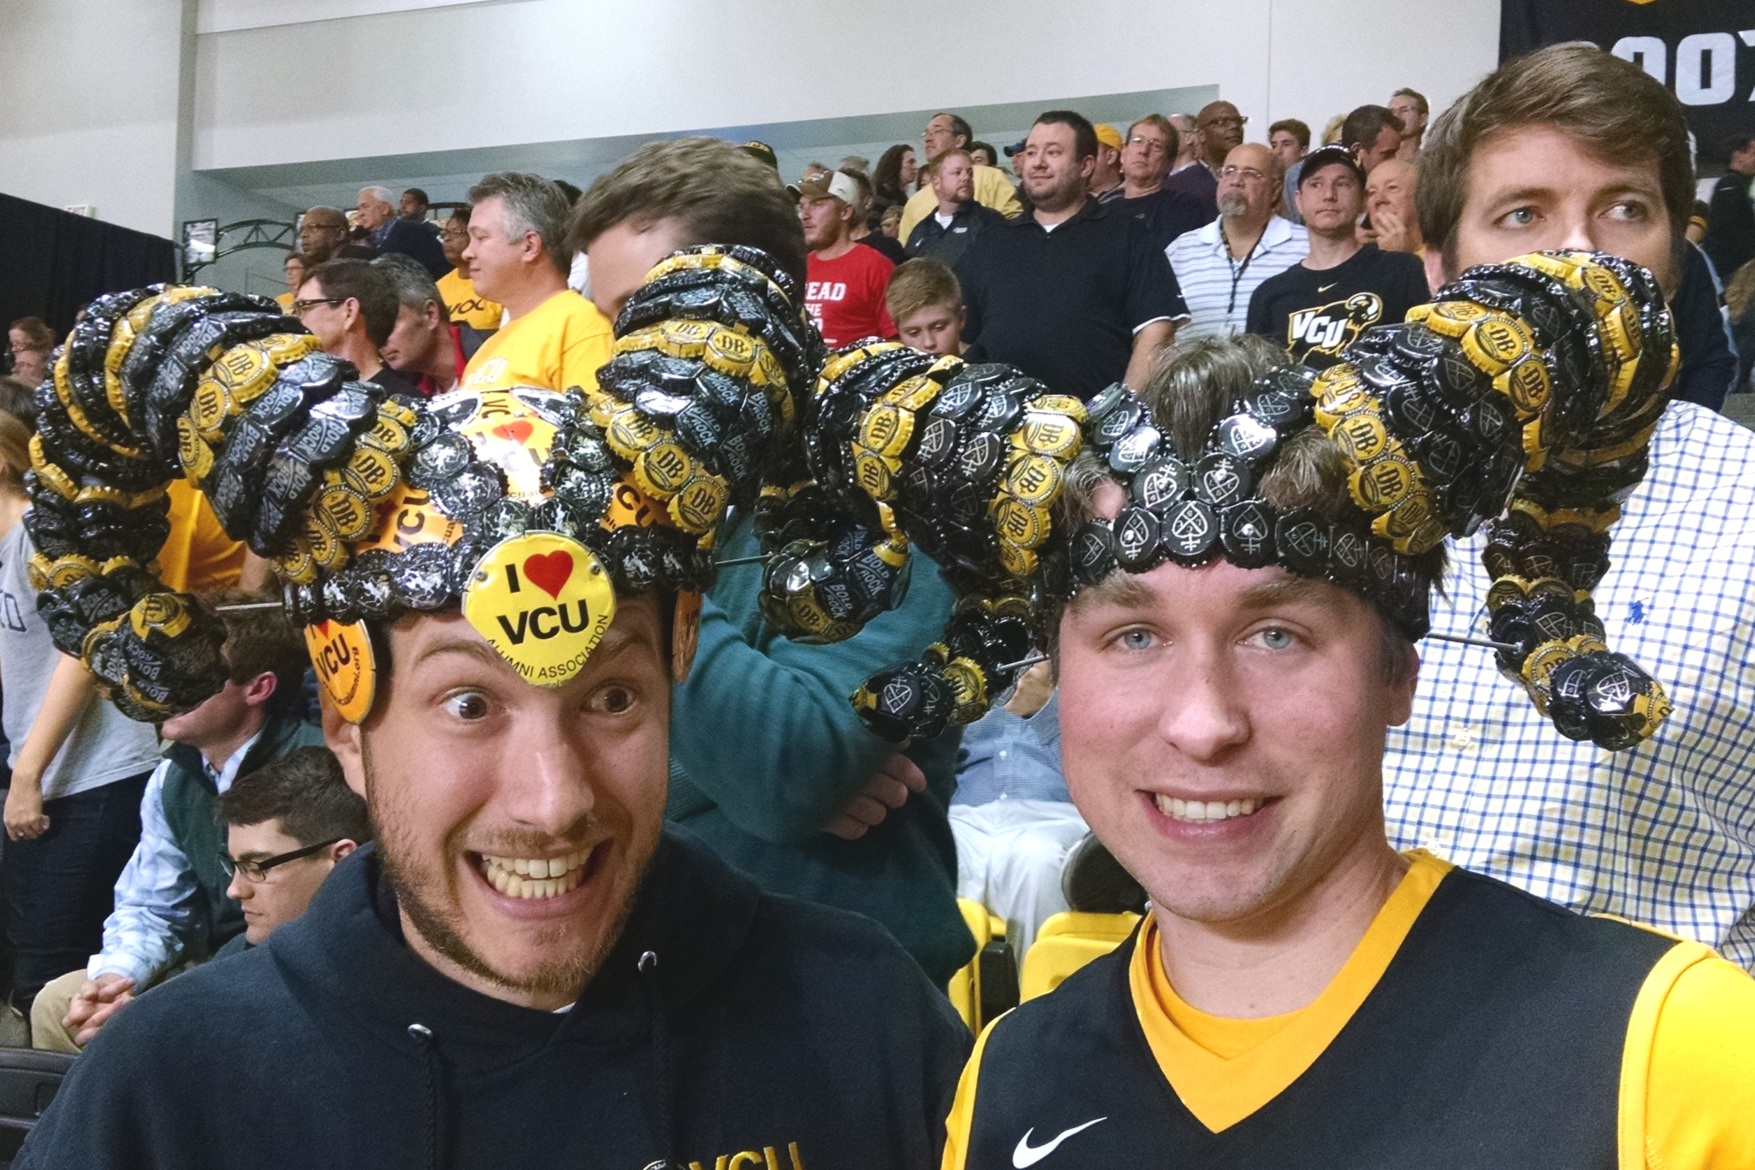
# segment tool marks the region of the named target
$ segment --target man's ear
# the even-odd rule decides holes
[[[278,677],[273,671],[266,671],[256,676],[243,686],[243,697],[246,705],[256,707],[264,706],[274,695],[278,687]]]
[[[435,302],[428,300],[424,308],[424,315],[430,329],[436,330],[448,324],[447,315],[441,306]]]
[[[339,762],[349,787],[364,800],[366,794],[361,727],[342,717],[324,689],[319,687],[319,698],[322,729],[326,743]]]
[[[350,839],[344,839],[331,845],[326,852],[332,863],[337,863],[347,857],[359,847],[357,842]]]
[[[521,250],[521,259],[530,262],[544,262],[546,249],[543,239],[539,233],[533,231],[524,233]]]
[[[1439,249],[1428,243],[1420,251],[1430,292],[1435,293],[1448,282],[1443,259]]]

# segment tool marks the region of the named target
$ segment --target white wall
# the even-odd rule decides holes
[[[182,0],[0,0],[0,191],[55,207],[79,203],[95,204],[102,220],[163,236],[172,234],[176,169]]]
[[[420,156],[476,148],[681,131],[1215,84],[1251,118],[1250,137],[1260,139],[1276,117],[1298,116],[1317,128],[1332,114],[1413,84],[1441,109],[1493,65],[1497,44],[1497,0],[1454,0],[1424,6],[1389,0],[1086,0],[1071,8],[1058,0],[835,0],[589,0],[321,0],[0,0],[0,190],[51,205],[95,203],[103,220],[174,237],[179,218],[278,211],[241,189],[248,179],[229,189],[193,184],[187,173],[380,156]]]
[[[1390,0],[1086,0],[1072,8],[1058,0],[903,0],[812,3],[790,0],[509,0],[205,34],[198,38],[194,158],[197,168],[234,168],[348,157],[414,154],[477,146],[595,138],[943,106],[950,107],[1215,83],[1250,116],[1258,136],[1275,117],[1298,116],[1315,125],[1364,101],[1386,101],[1395,87],[1413,84],[1442,107],[1495,63],[1498,0],[1454,0],[1425,6]]]

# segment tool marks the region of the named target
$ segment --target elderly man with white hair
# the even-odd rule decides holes
[[[436,279],[451,269],[438,238],[418,224],[401,218],[395,203],[396,195],[388,186],[372,185],[359,190],[356,206],[359,223],[370,232],[369,244],[377,254],[399,253],[408,256],[420,264]]]

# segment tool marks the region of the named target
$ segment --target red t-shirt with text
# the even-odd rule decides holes
[[[814,253],[808,257],[806,305],[827,346],[833,348],[872,336],[895,339],[898,332],[885,306],[885,291],[894,267],[891,261],[873,248],[857,245],[834,260],[822,260]]]

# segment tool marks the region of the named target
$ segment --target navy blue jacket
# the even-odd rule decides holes
[[[620,939],[575,1006],[563,1015],[534,1011],[486,997],[444,977],[408,949],[374,848],[363,848],[332,872],[303,918],[277,930],[266,945],[190,972],[146,993],[106,1026],[82,1057],[13,1165],[25,1168],[237,1168],[368,1166],[381,1170],[540,1165],[635,1170],[667,1157],[681,1164],[890,1169],[937,1167],[949,1103],[971,1039],[947,1003],[894,941],[865,918],[762,893],[687,835],[669,830]]]

